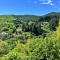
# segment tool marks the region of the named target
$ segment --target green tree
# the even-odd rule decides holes
[[[2,56],[8,53],[9,52],[9,48],[8,43],[4,42],[5,41],[0,40],[0,56]]]
[[[58,26],[58,20],[56,18],[52,18],[54,19],[51,19],[50,24],[49,26],[51,31],[56,31],[56,27]]]

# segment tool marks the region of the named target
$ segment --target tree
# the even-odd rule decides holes
[[[49,26],[51,31],[56,31],[56,27],[58,26],[58,20],[56,18],[52,18],[54,19],[51,19]]]
[[[16,29],[17,28],[19,27],[21,22],[19,17],[15,17],[15,19],[13,21],[15,25]]]
[[[41,23],[37,23],[39,22],[35,23],[32,25],[32,31],[30,31],[36,35],[40,35],[44,32],[43,31],[41,28]]]
[[[1,40],[0,41],[0,56],[2,56],[8,53],[9,51],[9,47],[7,43]]]

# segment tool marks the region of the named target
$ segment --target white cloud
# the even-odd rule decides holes
[[[53,7],[51,8],[59,9],[60,11],[60,1],[55,2],[52,0],[36,0],[38,1],[35,0],[34,3],[37,4],[49,5]]]
[[[50,5],[54,5],[53,1],[51,0],[40,0],[41,3],[40,4]]]

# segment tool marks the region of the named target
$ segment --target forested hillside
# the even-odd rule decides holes
[[[50,13],[47,14],[42,16],[28,15],[0,15],[0,60],[60,60],[60,13],[54,12]]]

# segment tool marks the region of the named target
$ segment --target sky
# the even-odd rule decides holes
[[[60,12],[60,0],[0,0],[0,15],[6,14],[10,14],[21,15],[42,15],[52,12]]]

